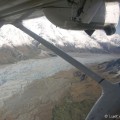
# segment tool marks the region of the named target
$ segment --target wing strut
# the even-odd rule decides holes
[[[15,26],[32,37],[39,42],[54,52],[68,62],[80,70],[81,70],[97,82],[102,86],[102,94],[101,96],[95,104],[88,115],[86,119],[87,120],[105,120],[110,117],[109,116],[110,114],[114,115],[115,113],[115,116],[118,110],[120,111],[120,92],[120,85],[119,83],[115,84],[113,84],[101,77],[89,69],[78,61],[73,58],[67,54],[50,43],[42,38],[25,27],[20,23],[14,23],[14,27]],[[120,115],[119,113],[118,115]]]
[[[18,23],[14,24],[14,25],[21,30],[26,33],[39,42],[49,49],[54,52],[65,60],[71,64],[75,67],[79,69],[80,70],[81,70],[89,76],[100,84],[101,84],[102,88],[105,84],[105,86],[111,84],[111,83],[106,80],[105,79],[101,77],[97,74],[92,71],[78,61],[67,54],[61,50],[56,47],[52,44],[47,41],[31,31],[25,27],[20,23]]]

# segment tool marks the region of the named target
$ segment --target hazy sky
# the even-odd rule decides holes
[[[120,34],[120,20],[119,18],[119,23],[117,27],[117,33]]]
[[[120,17],[119,19],[119,24],[118,24],[116,33],[120,34]],[[120,7],[120,4],[119,5]]]

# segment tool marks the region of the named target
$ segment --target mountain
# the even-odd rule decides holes
[[[119,77],[120,79],[120,58],[118,59],[116,59],[102,63],[98,65],[98,68],[110,74],[112,74],[116,77],[118,78]]]
[[[57,27],[50,22],[44,17],[40,17],[42,18],[39,18],[23,21],[23,24],[34,32],[42,37],[56,46],[60,48],[66,52],[82,52],[101,53],[119,53],[120,51],[120,35],[116,34],[109,37],[102,31],[97,31],[91,36],[93,37],[88,36],[84,31],[79,31],[65,30]],[[52,54],[48,52],[51,51],[47,49],[40,44],[32,38],[27,35],[12,25],[4,25],[0,30],[0,62],[1,64],[6,63],[11,63],[26,59],[38,57],[43,57],[51,55]]]
[[[119,53],[120,51],[120,35],[116,34],[115,34],[111,36],[107,36],[104,31],[97,30],[92,36],[92,38],[96,40],[96,42],[98,42],[105,51],[109,53]]]
[[[116,34],[113,35],[109,37],[105,34],[105,32],[101,30],[97,30],[92,36],[93,37],[88,36],[84,31],[75,31],[62,29],[57,27],[50,22],[44,17],[40,18],[36,18],[38,19],[24,21],[23,24],[31,30],[33,31],[45,39],[49,41],[60,48],[61,48],[67,52],[71,51],[76,52],[92,52],[97,53],[95,52],[104,53],[115,53],[113,52],[119,53],[120,51],[120,35]]]
[[[37,47],[38,43],[32,38],[18,29],[16,28],[12,25],[4,25],[0,30],[0,64],[12,63],[16,62],[20,60],[23,60],[31,58],[35,58],[36,56],[39,57],[43,57],[48,55],[47,52],[42,50]]]

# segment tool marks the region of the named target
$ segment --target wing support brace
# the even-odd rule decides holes
[[[101,96],[95,104],[88,115],[86,119],[87,120],[102,120],[107,119],[104,117],[109,117],[106,115],[110,114],[114,114],[119,108],[120,104],[120,92],[119,94],[120,89],[120,85],[119,83],[115,84],[113,84],[110,82],[101,77],[89,69],[78,61],[61,50],[56,47],[52,44],[42,38],[38,35],[34,33],[22,25],[22,23],[21,23],[17,22],[19,23],[14,23],[14,27],[15,26],[33,38],[42,44],[49,49],[54,52],[72,65],[80,70],[81,70],[93,79],[98,83],[101,85],[102,89],[102,94]]]
[[[14,24],[15,26],[21,30],[26,33],[30,36],[36,40],[40,43],[42,44],[49,49],[58,55],[71,64],[75,67],[79,69],[80,70],[81,70],[93,79],[103,86],[102,82],[109,84],[111,84],[103,78],[98,75],[89,69],[78,61],[61,50],[55,46],[44,39],[42,38],[38,35],[34,33],[25,27],[20,23],[16,23],[18,24]]]

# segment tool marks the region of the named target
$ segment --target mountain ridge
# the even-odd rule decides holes
[[[78,31],[66,30],[59,28],[54,25],[44,17],[40,17],[42,18],[30,19],[32,20],[23,21],[23,25],[30,29],[31,30],[56,46],[66,52],[75,52],[101,53],[120,53],[120,35],[116,34],[113,35],[108,37],[105,33],[104,31],[96,30],[92,36],[91,37],[87,35],[84,31]],[[34,58],[37,56],[46,56],[48,55],[49,57],[49,50],[44,47],[44,49],[43,50],[43,46],[35,40],[12,25],[4,25],[0,30],[0,63],[4,64],[5,63],[13,63],[18,61],[27,59]]]
[[[70,51],[67,49],[71,48],[72,51],[82,52],[92,52],[97,53],[95,52],[106,53],[115,53],[113,52],[119,53],[120,51],[120,35],[116,34],[115,34],[111,36],[107,36],[104,31],[100,30],[96,30],[92,36],[91,37],[87,35],[84,31],[75,31],[62,29],[57,27],[50,22],[44,17],[35,19],[34,23],[33,20],[24,21],[23,24],[28,28],[48,41],[61,48],[67,52]],[[117,51],[116,49],[117,47]]]

